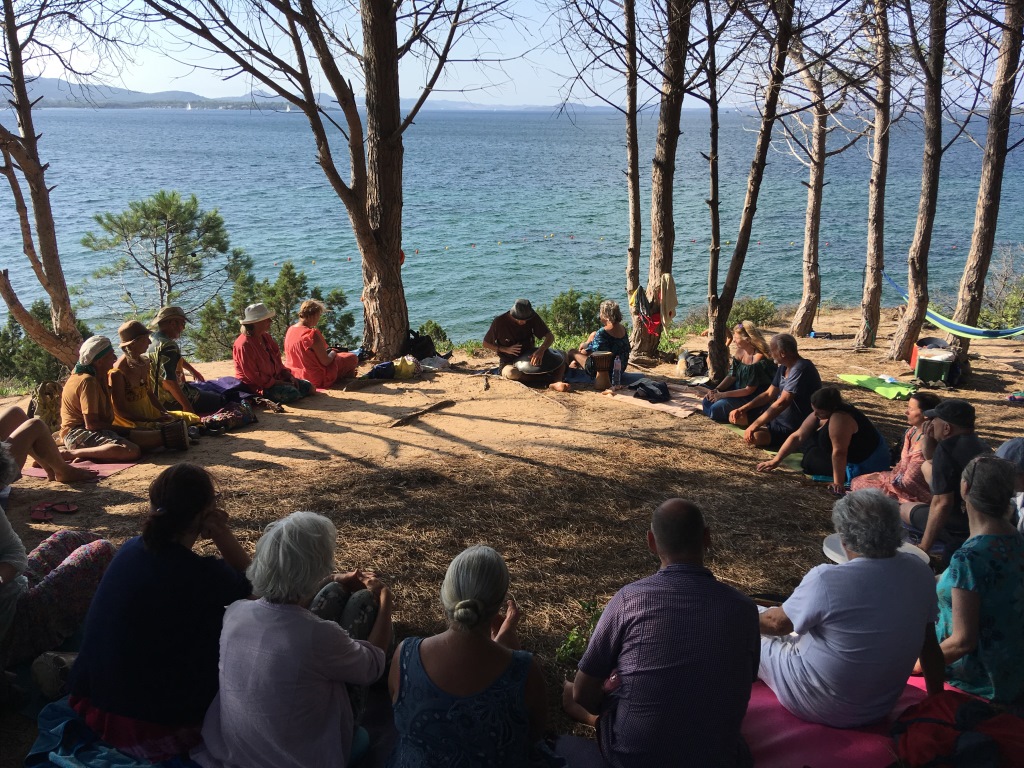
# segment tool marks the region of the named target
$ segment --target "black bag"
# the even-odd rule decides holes
[[[417,332],[410,329],[409,336],[404,345],[400,356],[410,355],[414,357],[418,360],[423,360],[427,358],[437,356],[437,351],[433,339],[428,335],[422,335]]]
[[[643,378],[631,384],[627,387],[634,391],[634,397],[642,399],[654,403],[669,401],[671,398],[670,392],[666,384],[649,378]]]
[[[689,377],[707,376],[709,371],[707,361],[708,355],[707,351],[690,352],[684,349],[682,353],[685,366],[685,375]]]

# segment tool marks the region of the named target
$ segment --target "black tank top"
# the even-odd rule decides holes
[[[858,464],[869,458],[877,448],[881,438],[877,430],[867,417],[858,409],[850,404],[837,409],[836,413],[846,413],[854,419],[858,430],[852,435],[847,455],[847,464]],[[831,454],[832,446],[827,423],[817,430],[817,444],[821,450]]]

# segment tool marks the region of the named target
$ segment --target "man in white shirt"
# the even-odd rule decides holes
[[[849,560],[842,565],[822,565],[811,570],[784,605],[760,613],[761,645],[760,678],[775,692],[784,707],[799,718],[836,727],[856,727],[885,717],[899,698],[919,655],[930,694],[943,690],[943,661],[934,630],[938,612],[934,577],[927,565],[917,556],[897,551],[903,540],[897,503],[874,489],[853,492],[834,504],[833,521]]]

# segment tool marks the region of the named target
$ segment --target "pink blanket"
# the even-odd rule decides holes
[[[750,748],[756,768],[885,768],[895,761],[894,743],[889,734],[892,722],[907,708],[925,698],[924,681],[922,677],[912,677],[890,715],[884,722],[856,729],[839,729],[805,722],[786,711],[769,688],[760,680],[753,685],[751,697],[742,727],[742,735]],[[606,768],[595,741],[573,736],[563,736],[558,739],[556,751],[568,760],[574,768]]]
[[[74,465],[76,466],[96,471],[101,479],[105,478],[130,467],[134,466],[137,462],[125,463],[95,463],[88,461],[78,462]],[[22,470],[21,475],[28,477],[35,477],[45,479],[47,476],[45,470],[26,465]]]
[[[693,389],[689,389],[680,385],[668,384],[672,399],[666,402],[654,403],[633,396],[633,391],[626,389],[614,392],[610,389],[600,393],[615,402],[661,411],[680,418],[685,418],[701,409],[701,398]]]

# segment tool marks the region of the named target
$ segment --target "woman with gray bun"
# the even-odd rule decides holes
[[[444,633],[427,638],[408,638],[396,649],[388,681],[399,739],[388,765],[392,768],[413,768],[442,765],[466,765],[509,768],[560,763],[541,743],[547,715],[542,669],[530,653],[520,650],[516,629],[520,615],[515,601],[508,599],[509,573],[502,556],[488,546],[473,546],[459,554],[449,566],[441,590],[441,599],[449,627]],[[499,612],[506,605],[504,617]]]
[[[953,555],[949,566],[938,581],[939,618],[937,632],[946,665],[946,681],[961,690],[1001,703],[1009,704],[1021,701],[1024,696],[1024,665],[1020,664],[1024,642],[1024,539],[1011,522],[1011,500],[1015,491],[1017,468],[1010,462],[990,455],[971,460],[962,473],[961,492],[966,504],[970,537]]]

